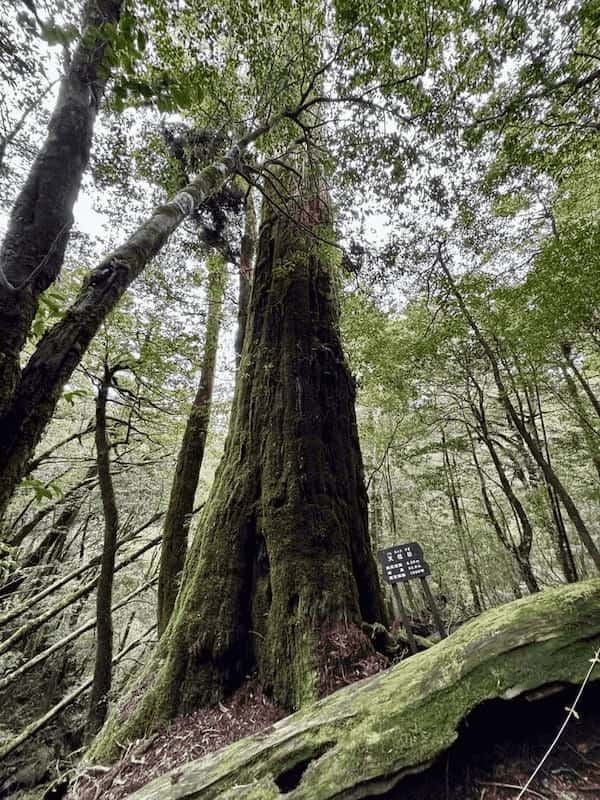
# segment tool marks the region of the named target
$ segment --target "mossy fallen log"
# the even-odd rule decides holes
[[[600,578],[543,592],[484,613],[445,640],[393,668],[348,687],[284,719],[262,733],[240,741],[220,751],[166,774],[131,795],[132,800],[272,800],[285,795],[290,800],[345,800],[378,795],[395,785],[405,775],[423,770],[455,741],[459,724],[477,705],[495,698],[509,699],[542,687],[581,682],[600,643]],[[600,667],[592,675],[600,678]]]

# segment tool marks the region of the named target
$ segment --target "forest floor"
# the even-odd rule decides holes
[[[124,752],[122,758],[108,769],[90,767],[78,777],[68,794],[69,800],[120,800],[157,777],[252,734],[260,732],[285,716],[286,712],[266,697],[255,681],[251,679],[225,702],[179,717],[147,740],[136,740]],[[389,666],[389,660],[374,651],[368,637],[355,626],[339,626],[328,629],[320,644],[320,670],[319,695],[325,696],[344,686],[367,677]],[[54,800],[62,795],[59,790],[43,796],[48,800]]]
[[[73,800],[120,800],[160,775],[217,750],[242,738],[258,732],[285,716],[285,712],[273,704],[258,687],[250,683],[241,688],[228,701],[178,718],[147,740],[137,740],[126,749],[121,759],[107,770],[96,768],[88,769],[75,782],[67,796]],[[46,794],[48,800],[56,795]]]
[[[397,787],[383,796],[383,800],[516,800],[520,790],[539,763],[566,716],[566,709],[573,701],[576,688],[534,701],[525,699],[489,702],[474,711],[460,729],[458,742],[434,765],[422,773],[404,778]],[[71,789],[70,797],[79,800],[123,798],[159,774],[268,726],[283,716],[283,712],[271,704],[257,688],[250,686],[232,697],[228,703],[179,719],[148,742],[131,747],[120,762],[105,773],[88,774]],[[578,718],[571,719],[565,731],[523,800],[600,800],[600,684],[594,684],[586,690],[578,706]]]

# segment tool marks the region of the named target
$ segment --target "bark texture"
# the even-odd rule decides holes
[[[562,684],[581,683],[600,644],[600,580],[596,580],[545,591],[483,613],[442,642],[384,672],[343,689],[324,700],[276,723],[270,730],[240,741],[207,757],[178,768],[131,795],[131,800],[272,800],[284,797],[294,800],[354,800],[379,795],[395,786],[406,775],[425,769],[457,739],[460,724],[476,706],[495,698],[509,700],[525,693],[541,694]],[[591,679],[600,679],[600,667],[596,663]],[[395,796],[402,797],[401,783]]]
[[[6,409],[19,380],[21,352],[36,312],[40,294],[56,280],[62,266],[65,250],[73,220],[72,211],[89,158],[95,120],[109,73],[103,64],[108,41],[101,25],[118,22],[123,0],[88,0],[84,6],[81,39],[74,51],[67,71],[62,80],[56,106],[50,120],[47,137],[12,208],[7,233],[0,252],[0,414]]]
[[[179,452],[164,524],[158,584],[158,632],[160,637],[166,627],[174,607],[185,559],[189,529],[208,431],[215,373],[216,360],[226,277],[226,264],[222,255],[214,255],[209,260],[209,271],[207,293],[208,310],[199,384],[187,422]]]
[[[256,669],[262,686],[281,704],[294,709],[318,696],[318,646],[322,632],[334,624],[385,620],[382,595],[367,532],[367,499],[354,410],[355,391],[340,344],[331,254],[300,233],[292,223],[269,209],[262,224],[247,330],[225,452],[188,558],[176,607],[154,659],[139,680],[144,695],[120,718],[117,710],[92,748],[93,758],[110,759],[118,753],[117,743],[146,733],[158,723],[203,704],[215,702],[242,683],[248,673]]]

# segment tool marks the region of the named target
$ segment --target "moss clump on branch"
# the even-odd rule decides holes
[[[459,723],[479,704],[494,698],[508,699],[553,683],[580,683],[600,642],[600,579],[547,591],[486,612],[437,645],[391,669],[343,689],[274,725],[270,730],[244,740],[180,769],[175,784],[167,774],[132,795],[132,800],[173,800],[226,798],[271,800],[284,794],[292,800],[323,800],[367,797],[394,785],[403,775],[423,769],[455,741]],[[295,771],[295,785],[284,790],[278,787]]]

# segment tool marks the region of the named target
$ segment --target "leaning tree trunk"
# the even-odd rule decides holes
[[[385,620],[383,600],[367,531],[367,500],[354,408],[355,390],[341,348],[330,248],[326,253],[287,219],[268,208],[262,225],[245,343],[224,455],[186,564],[182,585],[171,621],[160,642],[155,661],[146,667],[126,713],[117,711],[92,749],[93,757],[113,758],[124,741],[152,729],[159,722],[218,699],[241,684],[254,669],[266,691],[287,708],[295,708],[319,695],[319,648],[323,634],[333,627]]]
[[[112,616],[112,594],[116,559],[119,518],[111,472],[110,455],[110,443],[108,438],[106,414],[109,390],[112,383],[114,371],[106,365],[96,400],[96,419],[95,438],[98,474],[104,519],[104,536],[100,574],[98,580],[96,606],[96,640],[95,663],[91,694],[86,726],[86,736],[91,737],[98,731],[104,722],[108,707],[108,696],[112,681],[113,635]]]
[[[523,417],[516,408],[510,397],[501,373],[498,360],[487,338],[467,306],[446,264],[441,260],[441,266],[460,309],[488,359],[501,402],[509,419],[528,449],[545,479],[562,503],[582,543],[597,568],[600,572],[600,552],[570,493],[552,466],[548,461],[535,437],[528,430]]]
[[[520,531],[520,540],[517,544],[503,534],[500,524],[496,521],[492,506],[485,485],[485,479],[477,461],[475,450],[472,442],[474,460],[478,473],[484,502],[488,515],[494,526],[500,542],[513,554],[520,573],[530,593],[539,592],[539,585],[533,571],[531,563],[531,552],[534,538],[532,526],[526,511],[513,489],[500,458],[489,430],[481,388],[478,385],[479,407],[473,402],[471,406],[473,414],[478,424],[478,430],[488,450],[497,473],[501,487],[512,509]]]
[[[221,315],[226,279],[226,263],[222,255],[218,254],[209,259],[209,272],[207,294],[208,311],[199,385],[188,418],[179,453],[164,524],[158,583],[157,620],[159,637],[163,632],[171,616],[179,587],[180,575],[183,569],[187,546],[188,532],[207,438],[210,416]]]
[[[62,319],[45,334],[24,369],[17,389],[6,412],[0,416],[0,520],[3,516],[15,489],[28,470],[28,465],[48,423],[51,419],[63,389],[104,320],[115,307],[130,285],[142,272],[147,264],[162,248],[170,236],[190,213],[218,190],[235,169],[240,150],[253,139],[249,134],[233,154],[229,153],[219,162],[206,168],[168,203],[157,208],[126,242],[106,257],[86,279],[79,294]]]
[[[20,370],[20,355],[37,309],[39,296],[57,277],[63,262],[65,250],[73,220],[72,211],[89,157],[95,120],[109,74],[105,63],[106,33],[100,29],[108,23],[114,24],[120,19],[122,0],[87,0],[83,12],[82,35],[62,82],[55,109],[50,119],[47,138],[32,166],[26,181],[12,209],[7,232],[0,254],[0,413],[6,410],[19,380]]]

